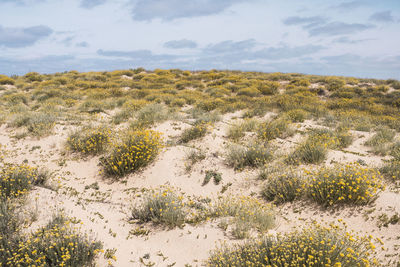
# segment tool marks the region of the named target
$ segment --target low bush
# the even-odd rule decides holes
[[[3,199],[15,198],[20,196],[26,194],[30,188],[34,185],[43,185],[47,178],[47,173],[44,171],[28,165],[18,165],[6,164],[0,172],[0,198]]]
[[[301,163],[310,164],[317,164],[323,162],[326,158],[328,150],[326,145],[318,142],[316,143],[311,139],[307,139],[306,141],[298,146],[293,153],[288,156],[285,161],[289,164],[297,164]]]
[[[378,266],[379,264],[376,258],[374,258],[375,250],[375,246],[372,242],[372,236],[359,236],[351,232],[347,231],[346,227],[332,224],[328,226],[320,225],[315,223],[303,229],[276,236],[268,236],[259,241],[251,241],[247,243],[233,245],[232,247],[224,246],[212,252],[210,257],[207,262],[207,266],[230,266],[234,267],[245,266],[341,266],[345,267],[360,266]]]
[[[104,127],[90,128],[79,129],[70,134],[66,142],[67,146],[71,151],[80,152],[84,154],[89,154],[96,155],[101,153],[105,151],[106,147],[111,143],[111,130]]]
[[[95,258],[101,251],[102,243],[92,240],[87,236],[76,232],[71,225],[70,221],[61,216],[57,216],[45,226],[32,233],[20,238],[15,247],[8,247],[2,251],[0,258],[3,266],[88,266],[92,264]]]
[[[290,127],[290,121],[282,118],[281,118],[266,122],[260,125],[258,132],[258,134],[261,139],[268,140],[268,141],[273,139],[280,138],[285,138],[290,136],[294,134],[294,130]]]
[[[189,128],[184,130],[181,135],[179,139],[179,142],[182,143],[186,143],[192,140],[198,139],[205,136],[206,135],[209,124],[205,123],[199,123]]]
[[[203,181],[202,186],[204,186],[208,184],[213,177],[214,184],[217,185],[221,182],[222,178],[222,174],[216,171],[212,170],[207,170],[205,174],[205,177]]]
[[[0,75],[0,85],[4,85],[8,84],[9,85],[13,85],[15,84],[15,80],[4,75]]]
[[[289,111],[284,114],[286,116],[293,122],[305,122],[303,121],[307,118],[308,114],[309,113],[301,109],[294,109]]]
[[[303,192],[304,183],[304,179],[298,174],[294,172],[287,172],[289,173],[282,174],[268,178],[260,194],[268,201],[273,201],[278,204],[287,202],[291,202],[298,198],[302,196]]]
[[[256,88],[242,88],[244,89],[240,89],[237,93],[238,96],[242,96],[255,97],[260,95],[260,91]]]
[[[400,159],[395,159],[397,160],[393,160],[385,164],[380,170],[384,176],[390,180],[395,181],[399,181],[400,179]]]
[[[317,143],[321,143],[325,145],[329,148],[335,149],[348,147],[353,141],[353,137],[347,128],[339,127],[337,129],[333,131],[329,129],[314,129],[310,131],[309,137],[310,141]]]
[[[169,189],[165,189],[154,192],[148,194],[145,198],[142,204],[138,207],[133,208],[131,213],[132,219],[136,220],[140,223],[151,222],[155,224],[167,226],[168,228],[181,227],[184,225],[186,216],[185,206],[181,196],[178,196],[176,193]]]
[[[373,169],[359,167],[357,164],[351,164],[353,165],[337,166],[330,168],[322,168],[315,172],[309,173],[310,177],[309,183],[307,186],[307,193],[308,197],[320,204],[326,206],[330,206],[338,204],[349,204],[364,205],[373,202],[376,198],[380,190],[384,189],[383,180],[379,172]]]
[[[166,120],[171,114],[169,114],[169,110],[164,105],[155,103],[156,104],[150,104],[140,109],[136,114],[136,120],[131,124],[131,128],[136,129],[142,129],[153,125],[156,123]]]
[[[29,133],[34,136],[41,137],[47,135],[51,133],[56,123],[57,119],[55,115],[49,113],[39,112],[24,112],[26,113],[15,114],[12,118],[9,124],[15,127],[21,127],[25,126]]]
[[[310,86],[311,83],[309,83],[311,82],[305,79],[295,79],[291,81],[291,84],[298,86],[302,86],[306,87]]]
[[[113,149],[110,154],[100,159],[100,161],[103,166],[105,174],[116,176],[123,176],[129,173],[136,171],[141,168],[146,166],[155,159],[158,154],[160,149],[162,146],[160,133],[149,130],[144,130],[142,131],[136,131],[127,133],[126,136],[122,136],[122,142],[115,144]]]
[[[257,86],[257,89],[264,95],[273,95],[277,93],[280,86],[280,84],[279,82],[265,81],[261,83]]]

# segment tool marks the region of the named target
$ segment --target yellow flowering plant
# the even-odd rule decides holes
[[[313,223],[302,229],[283,234],[279,234],[275,236],[269,235],[257,241],[252,241],[242,244],[237,244],[230,247],[225,245],[213,251],[210,257],[207,261],[207,266],[213,267],[236,266],[253,266],[258,267],[271,266],[336,266],[349,267],[360,266],[364,267],[369,266],[379,266],[380,264],[374,256],[375,252],[375,245],[373,244],[371,236],[360,236],[353,232],[347,230],[345,226],[341,224],[319,225],[321,224]]]
[[[150,130],[141,130],[137,131],[129,132],[122,138],[122,142],[112,145],[114,146],[111,153],[100,159],[100,162],[104,169],[105,174],[115,176],[123,176],[129,173],[136,171],[141,168],[147,166],[152,161],[153,161],[158,154],[162,146],[162,141],[161,134],[158,132]]]

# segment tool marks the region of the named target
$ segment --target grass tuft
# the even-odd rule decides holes
[[[273,158],[273,154],[271,149],[268,145],[256,143],[254,143],[247,146],[244,146],[235,144],[229,145],[226,157],[226,161],[228,165],[238,170],[242,169],[246,167],[257,167],[261,166]]]

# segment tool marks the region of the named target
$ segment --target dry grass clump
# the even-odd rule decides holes
[[[188,152],[186,153],[185,160],[185,170],[188,172],[192,169],[193,165],[200,161],[204,160],[206,157],[206,155],[204,151],[199,149],[194,149],[196,148],[192,149]]]
[[[8,199],[15,198],[21,196],[25,194],[30,190],[33,185],[43,185],[47,178],[48,174],[44,170],[40,170],[34,167],[27,165],[17,165],[7,164],[3,166],[0,172],[0,199]]]
[[[379,192],[384,189],[383,178],[379,172],[373,169],[360,167],[355,164],[350,164],[352,165],[338,166],[330,168],[321,168],[315,172],[307,172],[310,177],[309,183],[306,186],[307,194],[309,198],[324,206],[330,206],[338,204],[347,204],[364,205],[372,202],[376,199]]]
[[[385,155],[386,155],[390,148],[390,142],[392,142],[394,138],[396,133],[395,131],[388,128],[383,127],[379,129],[378,129],[376,133],[369,139],[365,142],[365,145],[372,147],[372,151],[374,154]]]
[[[267,205],[259,200],[253,197],[242,196],[238,197],[227,197],[221,198],[215,203],[213,203],[203,216],[214,218],[221,218],[231,217],[226,224],[233,224],[232,233],[235,238],[241,239],[249,236],[251,230],[254,229],[262,233],[272,228],[275,224],[275,214],[271,205]]]
[[[250,132],[255,130],[256,129],[258,125],[258,121],[254,119],[245,119],[245,120],[232,125],[228,130],[227,137],[232,140],[237,141],[241,138],[244,137],[246,132]]]
[[[53,114],[41,112],[24,112],[13,115],[9,124],[14,127],[21,127],[25,126],[29,134],[35,136],[40,137],[48,135],[52,132],[54,126],[55,126],[57,118]]]
[[[372,236],[360,236],[347,230],[345,226],[331,224],[328,226],[320,225],[315,223],[307,227],[281,235],[273,236],[267,236],[258,241],[253,241],[243,244],[238,244],[231,247],[225,246],[213,251],[207,262],[207,266],[270,266],[340,266],[344,267],[363,266],[378,266],[379,262],[374,258],[375,250],[375,246],[372,242]]]
[[[122,142],[113,145],[112,152],[99,160],[103,166],[105,174],[113,176],[123,176],[129,173],[131,173],[141,168],[146,166],[155,159],[158,154],[160,149],[162,146],[162,141],[160,133],[150,130],[144,130],[140,131],[135,131],[127,133],[126,135],[122,137]]]
[[[385,164],[380,170],[384,176],[390,180],[395,181],[399,181],[400,179],[400,159],[394,159]]]
[[[201,123],[196,124],[193,126],[189,128],[184,130],[181,135],[179,139],[179,143],[186,143],[193,140],[198,139],[205,136],[210,125],[207,123],[199,122]]]
[[[73,228],[70,221],[61,216],[57,216],[44,227],[39,229],[31,234],[23,236],[19,235],[21,233],[14,233],[12,240],[1,238],[0,244],[1,248],[0,259],[2,266],[87,266],[93,263],[95,258],[101,251],[102,243],[89,239],[88,236],[77,233]]]
[[[116,124],[120,124],[120,123],[129,121],[130,119],[134,117],[134,113],[143,108],[147,105],[149,104],[149,102],[145,100],[141,99],[137,100],[138,99],[132,99],[127,101],[122,105],[122,109],[112,117],[112,122]]]
[[[195,119],[195,124],[205,123],[209,123],[212,124],[221,120],[221,117],[219,113],[215,111],[211,112],[204,112],[203,110],[196,108],[192,108],[194,109],[190,109],[188,112],[193,119]]]
[[[132,122],[131,127],[131,128],[136,129],[141,129],[152,126],[156,123],[161,122],[165,120],[170,116],[171,116],[170,112],[167,107],[161,104],[155,103],[145,106],[138,111],[135,116],[136,120]]]
[[[287,157],[286,162],[289,164],[297,164],[301,163],[310,164],[318,164],[324,161],[326,158],[329,148],[344,148],[351,144],[353,140],[352,136],[347,129],[343,128],[339,128],[334,131],[327,129],[313,129],[309,135],[306,140],[297,147],[294,152]]]
[[[279,118],[274,120],[266,122],[260,125],[258,132],[258,134],[261,139],[269,141],[270,140],[278,138],[285,138],[290,136],[294,134],[294,130],[290,127],[290,121],[286,119],[282,118]]]
[[[185,204],[182,196],[178,196],[175,192],[168,188],[156,191],[149,193],[139,207],[134,207],[131,212],[132,219],[136,220],[140,223],[151,222],[158,225],[162,225],[166,226],[170,228],[179,227],[183,227],[187,213],[185,209]]]
[[[390,155],[396,160],[400,160],[400,141],[395,142],[391,147],[390,150]]]
[[[228,165],[238,170],[242,169],[246,167],[256,167],[261,166],[273,158],[273,153],[271,147],[266,144],[253,143],[249,145],[245,146],[234,144],[229,145],[227,149],[226,161]]]
[[[105,151],[107,147],[111,142],[111,130],[104,127],[97,127],[93,128],[90,127],[86,128],[77,130],[70,134],[67,140],[66,144],[68,148],[72,151],[79,152],[86,154],[96,155],[101,153]]]

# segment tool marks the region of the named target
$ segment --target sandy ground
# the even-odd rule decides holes
[[[0,126],[0,143],[7,152],[5,156],[7,162],[19,163],[26,162],[35,166],[43,166],[50,170],[54,177],[50,184],[53,189],[38,187],[31,192],[27,202],[29,209],[37,212],[37,220],[32,224],[31,230],[46,223],[54,212],[62,212],[81,222],[79,227],[85,232],[104,243],[104,249],[116,249],[117,261],[113,262],[113,266],[141,266],[145,263],[155,262],[155,266],[184,266],[188,263],[192,266],[202,266],[210,251],[222,241],[237,242],[230,238],[212,221],[195,226],[187,225],[181,229],[168,230],[151,226],[146,226],[151,232],[146,236],[135,236],[129,233],[139,226],[129,222],[129,209],[139,197],[143,188],[149,189],[167,185],[177,188],[188,195],[216,198],[224,185],[231,183],[226,193],[248,195],[259,194],[261,182],[256,179],[257,170],[235,171],[224,163],[225,146],[228,141],[226,137],[227,131],[232,122],[241,113],[232,113],[224,116],[222,121],[217,122],[209,134],[201,140],[191,142],[186,145],[167,146],[151,165],[138,173],[132,174],[119,181],[111,181],[102,177],[99,173],[98,157],[80,158],[76,155],[65,152],[64,144],[68,133],[74,127],[57,125],[53,135],[39,139],[29,137],[19,140],[11,137],[16,131],[4,125]],[[274,231],[285,232],[310,220],[325,221],[334,221],[340,218],[347,222],[350,229],[382,238],[386,249],[380,252],[380,257],[384,259],[396,252],[400,237],[400,224],[378,227],[379,222],[378,217],[384,213],[391,215],[400,212],[400,195],[387,188],[373,205],[360,208],[341,208],[337,210],[325,210],[312,204],[300,202],[277,207],[278,224]],[[330,151],[326,161],[328,165],[337,162],[352,162],[362,159],[368,166],[379,167],[382,163],[383,157],[372,155],[363,144],[373,133],[352,131],[356,141],[343,151]],[[179,121],[168,121],[157,125],[154,129],[163,132],[166,140],[172,139],[180,134],[189,124]],[[206,154],[206,158],[193,166],[189,174],[185,168],[185,155],[191,149],[202,149]],[[203,187],[204,171],[212,169],[222,173],[223,180],[220,185],[209,184]],[[296,134],[286,140],[277,140],[276,144],[280,146],[280,151],[290,151],[302,138],[302,134]],[[299,130],[320,126],[311,121],[306,121],[297,125]],[[97,262],[97,266],[107,266],[107,260],[100,256]],[[84,188],[94,183],[98,183],[98,190]]]

